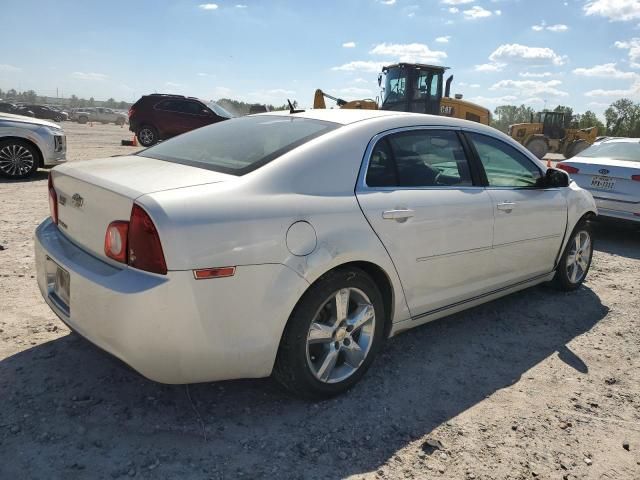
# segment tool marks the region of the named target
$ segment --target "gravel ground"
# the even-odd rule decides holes
[[[0,182],[0,479],[178,478],[182,479],[293,478],[602,479],[640,479],[640,231],[606,224],[596,224],[597,249],[587,283],[578,291],[566,295],[542,285],[427,325],[390,340],[364,380],[346,396],[314,404],[288,398],[270,379],[237,381],[170,387],[150,382],[68,330],[45,305],[38,292],[34,276],[32,234],[38,223],[47,216],[46,170],[27,182]],[[66,124],[70,161],[133,152],[135,148],[118,146],[120,139],[130,138],[130,131],[114,126]]]

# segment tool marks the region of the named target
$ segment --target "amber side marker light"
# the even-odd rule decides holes
[[[195,280],[198,280],[216,278],[221,278],[234,276],[236,267],[220,267],[216,268],[210,268],[193,270]]]

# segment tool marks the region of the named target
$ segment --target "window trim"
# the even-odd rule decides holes
[[[462,137],[464,137],[470,151],[474,158],[474,162],[480,170],[479,172],[483,186],[487,189],[498,190],[558,190],[559,187],[550,188],[542,186],[501,186],[489,185],[488,178],[483,164],[472,140],[470,134],[480,135],[503,143],[521,154],[533,167],[539,171],[541,179],[545,177],[545,171],[534,161],[527,155],[511,144],[495,136],[473,130],[461,130],[460,133]]]
[[[397,191],[435,190],[439,191],[446,190],[471,190],[484,189],[485,185],[481,184],[482,179],[476,165],[477,157],[473,157],[466,140],[460,128],[444,125],[417,125],[413,126],[395,128],[378,133],[372,137],[367,146],[360,169],[356,186],[356,193],[360,192],[375,191]],[[378,142],[394,134],[422,130],[430,131],[439,130],[443,130],[450,131],[456,134],[461,145],[468,163],[471,175],[472,185],[450,186],[369,186],[366,182],[366,178],[373,151]]]

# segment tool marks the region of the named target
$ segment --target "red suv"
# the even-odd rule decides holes
[[[208,102],[192,97],[187,97],[179,95],[161,94],[149,94],[141,97],[129,110],[129,120],[130,130],[135,133],[141,145],[148,147],[164,139],[207,125],[229,119],[234,116],[214,102]]]

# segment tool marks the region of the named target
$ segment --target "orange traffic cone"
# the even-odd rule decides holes
[[[134,134],[132,138],[132,146],[134,146],[134,147],[138,146],[136,135]]]

